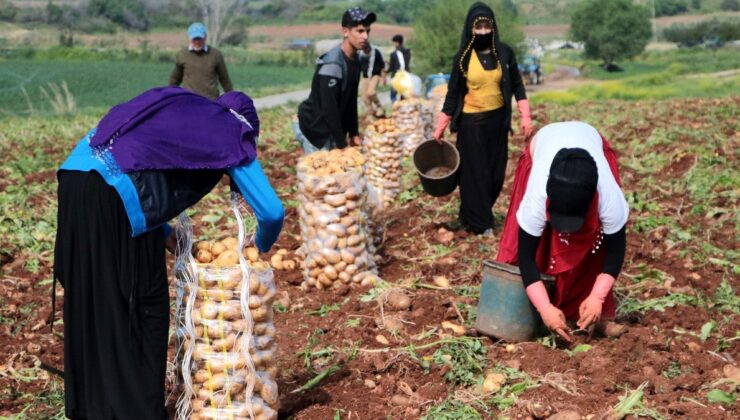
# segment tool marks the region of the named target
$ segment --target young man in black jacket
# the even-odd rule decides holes
[[[294,127],[298,141],[302,143],[305,153],[311,153],[320,150],[330,150],[336,148],[344,148],[348,146],[347,135],[351,136],[349,145],[359,145],[361,140],[358,128],[357,98],[360,75],[360,64],[356,53],[368,43],[371,24],[375,22],[377,16],[358,7],[347,9],[342,18],[343,40],[341,44],[319,57],[313,78],[311,92],[308,98],[300,104],[298,111],[298,127]]]
[[[411,51],[403,46],[404,39],[401,34],[393,35],[392,41],[396,49],[391,53],[388,72],[389,71],[391,77],[395,76],[396,72],[401,70],[410,71]],[[394,103],[397,97],[397,92],[391,87],[391,101]]]

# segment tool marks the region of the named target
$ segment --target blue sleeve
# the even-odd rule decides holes
[[[167,223],[163,223],[165,224],[162,224],[163,236],[166,238],[164,239],[168,238],[171,233],[173,229],[172,226]]]
[[[284,208],[264,173],[259,163],[255,160],[246,165],[229,169],[228,173],[248,204],[253,210],[258,222],[258,227],[255,242],[260,252],[267,252],[276,241],[282,228],[284,217]]]

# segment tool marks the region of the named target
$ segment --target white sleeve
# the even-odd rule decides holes
[[[542,165],[533,165],[527,184],[525,193],[516,214],[518,224],[524,231],[533,236],[540,237],[546,225],[546,202],[547,198],[546,191],[546,184],[549,171],[549,167]]]
[[[629,214],[629,209],[627,201],[612,172],[605,157],[602,152],[596,159],[597,167],[599,175],[597,188],[599,201],[598,206],[599,216],[605,235],[613,234],[617,232],[626,224]]]

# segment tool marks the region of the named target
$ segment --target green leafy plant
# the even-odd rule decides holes
[[[729,406],[734,405],[736,401],[736,397],[733,393],[729,393],[725,391],[718,389],[713,389],[706,394],[707,400],[711,403],[716,403]]]
[[[451,397],[449,397],[441,403],[429,409],[426,415],[422,417],[422,420],[471,420],[482,419],[482,418],[478,411],[473,407],[457,400]]]
[[[636,390],[630,391],[628,390],[624,396],[619,396],[619,403],[612,408],[612,412],[616,418],[622,418],[628,415],[632,415],[640,417],[646,417],[658,420],[664,420],[663,416],[655,410],[645,407],[643,399],[644,399],[644,390],[648,383],[646,382],[639,386]]]
[[[476,383],[479,376],[483,373],[486,363],[486,357],[487,348],[478,339],[460,339],[452,342],[446,343],[436,350],[433,356],[434,362],[439,365],[448,365],[452,368],[444,375],[445,380],[454,384],[472,385]]]

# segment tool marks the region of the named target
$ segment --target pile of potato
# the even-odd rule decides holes
[[[194,257],[200,261],[189,281],[183,281],[184,293],[182,300],[185,305],[183,354],[179,358],[182,377],[188,378],[182,398],[187,409],[179,413],[180,418],[203,419],[250,419],[250,406],[256,420],[276,419],[278,407],[277,368],[274,360],[276,351],[272,304],[276,295],[273,273],[268,263],[260,260],[255,248],[248,248],[244,251],[248,269],[246,279],[239,264],[235,238],[229,238],[218,242],[201,241],[195,245]],[[250,381],[253,382],[252,394],[247,393]],[[248,290],[248,296],[241,296]]]
[[[393,201],[400,191],[402,171],[403,144],[400,137],[400,133],[396,128],[392,119],[381,119],[368,126],[363,143],[363,152],[367,158],[367,167],[366,171],[368,184],[375,189],[384,207],[388,206]]]
[[[337,288],[345,284],[356,283],[369,284],[376,280],[374,255],[374,248],[368,234],[368,216],[365,211],[367,196],[367,185],[363,173],[366,160],[356,147],[317,152],[301,157],[298,163],[299,195],[300,201],[299,214],[305,259],[304,264],[304,287],[314,287],[321,289],[333,287]]]
[[[392,109],[392,113],[396,127],[401,133],[401,138],[404,144],[404,150],[408,155],[414,150],[416,146],[424,140],[424,129],[420,115],[421,109],[419,99],[405,99],[394,102]]]

